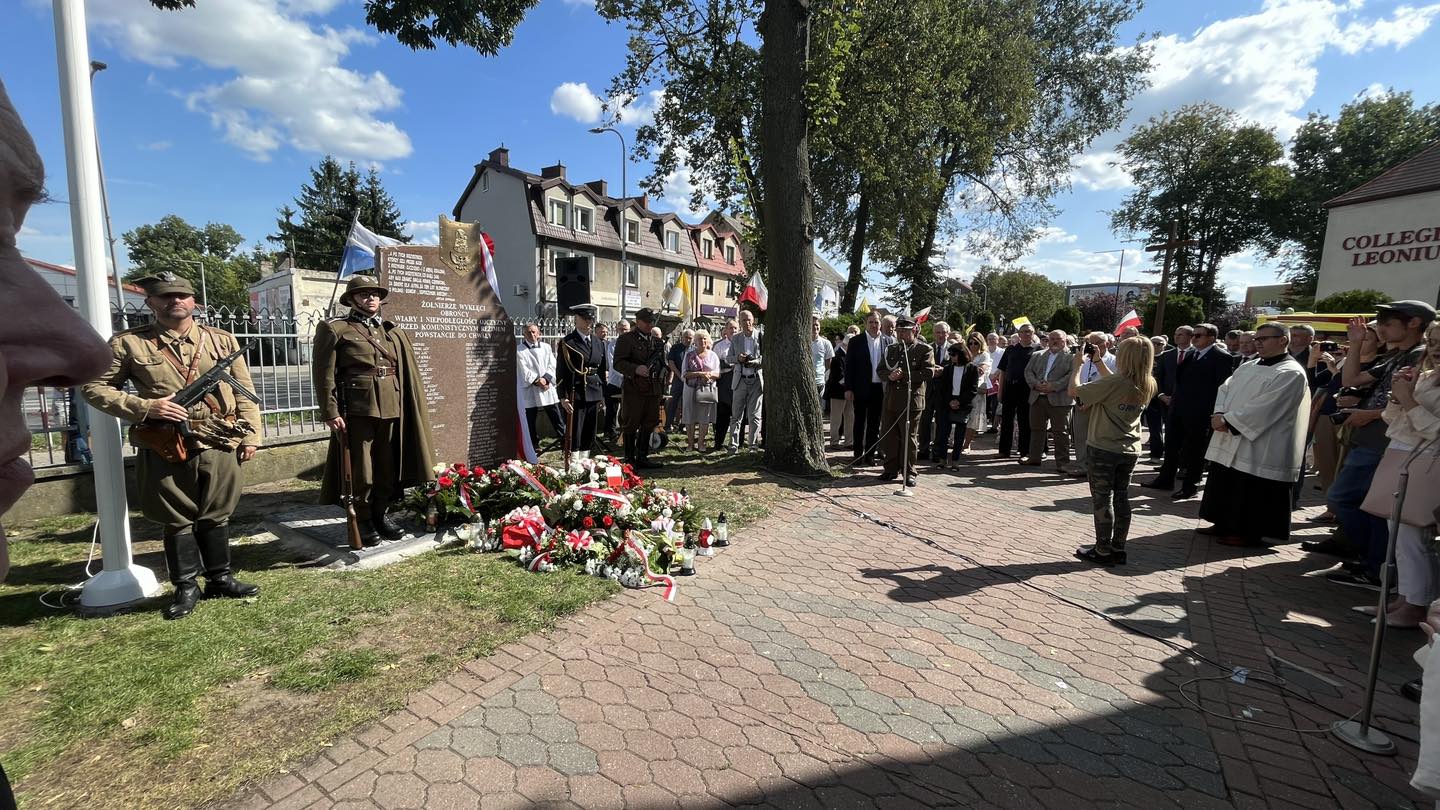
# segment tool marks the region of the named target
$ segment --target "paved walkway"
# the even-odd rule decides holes
[[[1399,630],[1388,644],[1376,710],[1401,747],[1398,758],[1362,756],[1315,729],[1359,707],[1370,625],[1348,608],[1375,595],[1299,575],[1334,561],[1303,556],[1294,545],[1264,553],[1218,547],[1193,532],[1198,505],[1140,495],[1128,567],[1106,571],[1083,566],[1069,555],[1091,533],[1086,485],[991,458],[972,463],[959,473],[924,475],[915,498],[903,499],[868,475],[843,481],[820,494],[799,490],[782,510],[703,566],[668,605],[652,590],[629,592],[587,611],[553,634],[515,643],[412,698],[407,709],[359,731],[315,759],[233,801],[232,807],[441,808],[562,806],[652,808],[759,804],[781,807],[940,807],[1349,808],[1426,806],[1407,786],[1416,755],[1415,706],[1396,695],[1395,686],[1416,673],[1409,657],[1421,634]],[[1074,604],[1083,605],[1223,662],[1285,675],[1298,696],[1253,682],[1242,685],[1160,641],[1125,631]],[[934,541],[930,545],[869,522],[852,509],[883,518]],[[1181,689],[1213,713],[1192,709]]]

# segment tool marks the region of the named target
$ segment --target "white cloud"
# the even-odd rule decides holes
[[[168,140],[157,141],[141,144],[140,148],[145,151],[163,152],[168,150],[173,146],[173,142]]]
[[[191,110],[208,115],[225,140],[259,161],[267,160],[284,145],[309,153],[330,153],[351,159],[379,161],[406,157],[413,151],[409,136],[395,124],[378,117],[400,106],[402,92],[380,71],[367,74],[340,67],[353,44],[375,41],[371,35],[353,28],[338,30],[305,19],[331,11],[339,0],[208,0],[189,10],[166,12],[129,0],[96,0],[88,5],[94,26],[129,57],[168,71],[193,62],[233,78],[178,91]],[[186,74],[170,73],[165,78],[184,81]]]
[[[1329,50],[1351,55],[1383,47],[1403,48],[1425,32],[1440,13],[1440,2],[1419,7],[1399,6],[1391,16],[1365,16],[1359,0],[1268,0],[1257,13],[1220,20],[1203,27],[1187,38],[1174,33],[1155,39],[1149,87],[1133,100],[1131,111],[1122,127],[1097,139],[1089,152],[1076,160],[1072,180],[1081,187],[1093,190],[1126,188],[1131,184],[1120,169],[1108,166],[1116,144],[1146,120],[1188,104],[1207,101],[1235,110],[1242,118],[1273,128],[1281,139],[1286,141],[1303,121],[1306,104],[1314,94],[1318,78],[1318,62]]]
[[[405,223],[402,230],[412,235],[412,244],[425,245],[438,245],[438,221],[418,221],[412,220]]]
[[[1055,226],[1048,226],[1041,228],[1036,238],[1036,244],[1052,244],[1075,243],[1079,238],[1077,235],[1070,233],[1063,228]]]
[[[594,123],[599,122],[604,104],[602,100],[591,91],[586,83],[565,82],[555,88],[551,95],[550,106],[552,113],[571,118],[582,123]]]
[[[642,126],[654,123],[655,114],[665,98],[664,90],[651,90],[647,94],[620,108],[617,116],[620,121],[627,125],[634,126]],[[610,108],[617,106],[613,97]]]

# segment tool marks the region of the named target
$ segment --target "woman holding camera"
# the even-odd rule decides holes
[[[1077,549],[1076,556],[1083,560],[1105,566],[1124,564],[1126,560],[1125,546],[1131,519],[1131,507],[1128,489],[1141,450],[1141,415],[1158,390],[1153,374],[1154,348],[1148,339],[1138,336],[1125,339],[1118,344],[1114,371],[1105,363],[1095,364],[1100,378],[1081,386],[1079,379],[1083,364],[1076,362],[1069,383],[1069,394],[1079,403],[1089,406],[1087,474],[1092,497],[1096,543]]]

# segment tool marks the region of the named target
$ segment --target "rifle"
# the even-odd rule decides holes
[[[171,463],[186,461],[190,454],[185,440],[193,435],[189,419],[177,421],[167,420],[149,420],[132,426],[131,436],[138,443],[156,452]],[[222,382],[228,384],[237,392],[258,405],[261,401],[258,396],[240,383],[228,373],[229,367],[245,353],[256,341],[252,339],[247,341],[234,352],[221,359],[211,368],[172,395],[173,401],[187,410],[202,401],[217,389]]]
[[[350,548],[354,550],[360,550],[364,548],[355,507],[356,500],[353,487],[351,451],[348,444],[348,428],[338,428],[336,432],[341,451],[342,482],[341,501],[346,513],[347,537]]]

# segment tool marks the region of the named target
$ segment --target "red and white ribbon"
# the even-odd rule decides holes
[[[536,555],[527,568],[531,572],[538,572],[543,564],[551,561],[551,556],[549,552],[544,552]]]
[[[648,556],[643,547],[632,535],[627,532],[624,541],[625,547],[630,549],[640,560],[645,576],[647,580],[661,584],[665,586],[663,597],[667,602],[673,602],[677,586],[673,576],[652,573],[649,565]]]
[[[589,532],[584,530],[572,530],[565,536],[565,542],[574,550],[578,552],[589,547],[592,543],[592,538]]]
[[[628,504],[629,500],[627,496],[611,490],[593,487],[582,487],[577,490],[580,494],[611,501],[617,504]]]
[[[542,483],[533,474],[517,461],[512,460],[505,465],[526,483],[547,499],[553,496],[552,492]]]

